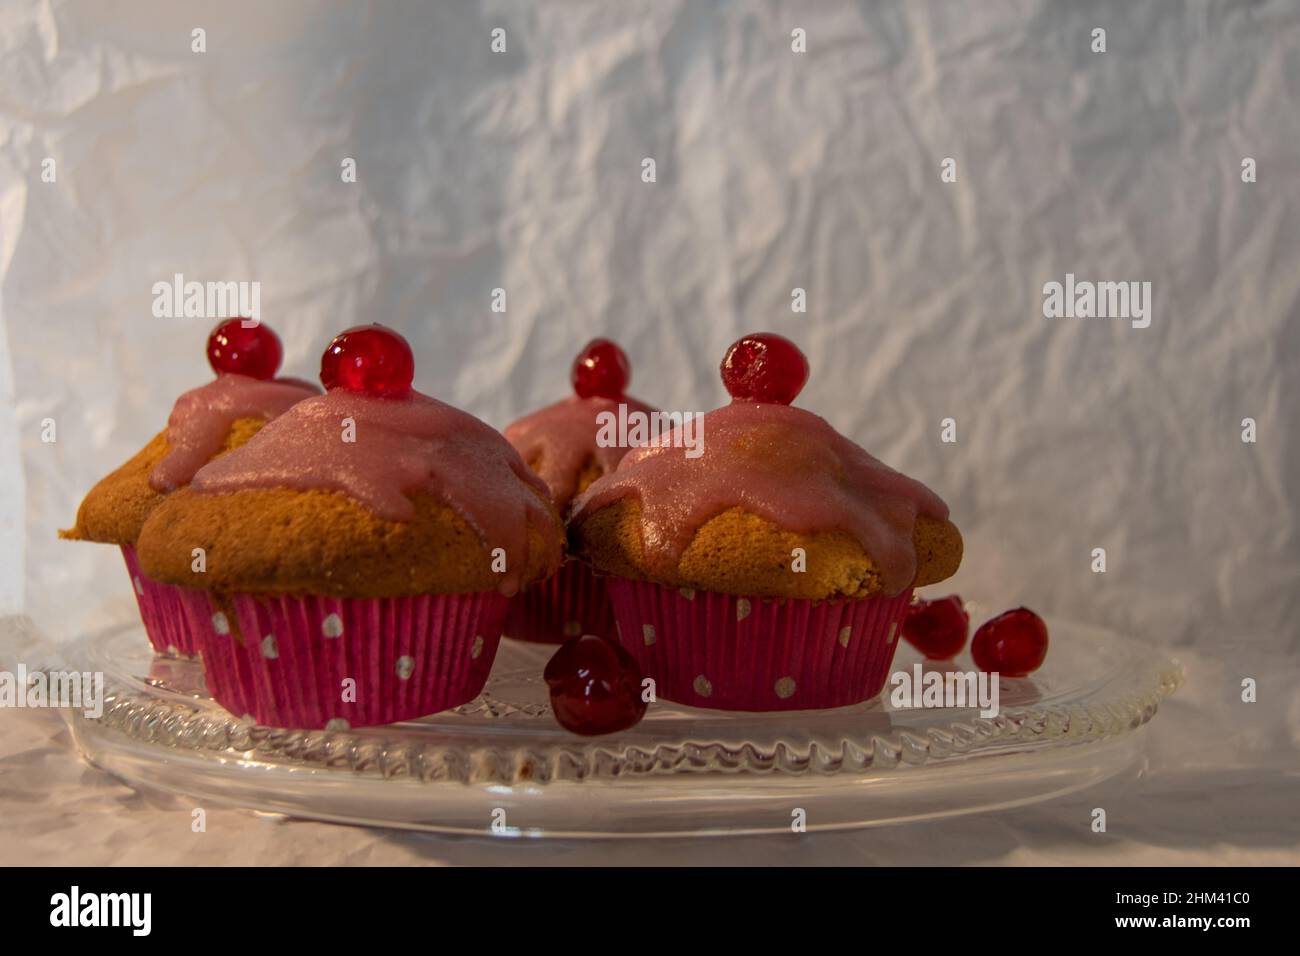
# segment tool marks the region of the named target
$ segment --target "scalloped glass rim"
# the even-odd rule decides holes
[[[1044,668],[1028,679],[1002,681],[1000,716],[982,719],[974,709],[895,710],[884,695],[864,704],[825,711],[742,713],[700,710],[660,701],[635,728],[609,737],[581,738],[562,730],[551,717],[540,669],[554,648],[504,640],[484,695],[453,711],[395,725],[339,731],[291,731],[242,723],[206,697],[198,663],[152,655],[139,625],[102,632],[80,641],[73,658],[80,668],[104,671],[106,700],[102,719],[68,712],[76,745],[89,760],[128,780],[254,808],[338,821],[497,835],[607,836],[765,832],[789,828],[791,799],[818,810],[808,829],[862,826],[1024,804],[1087,786],[1123,770],[1141,756],[1134,732],[1154,716],[1161,700],[1182,685],[1182,666],[1162,652],[1088,625],[1052,620],[1053,645]],[[921,658],[903,643],[891,671],[911,670]],[[526,822],[493,829],[491,809]],[[967,656],[955,666],[974,670]]]

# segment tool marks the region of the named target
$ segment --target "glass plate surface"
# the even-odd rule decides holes
[[[790,831],[795,820],[814,830],[871,826],[1025,805],[1082,789],[1132,767],[1142,757],[1142,727],[1183,680],[1181,666],[1168,655],[1111,632],[1068,621],[1048,620],[1053,642],[1044,668],[1027,679],[1001,681],[1000,715],[983,719],[975,708],[898,709],[889,702],[890,684],[873,702],[827,711],[744,713],[702,710],[659,701],[640,724],[625,732],[595,739],[573,736],[554,723],[541,673],[552,648],[504,640],[483,695],[461,708],[411,722],[337,732],[281,730],[239,721],[209,699],[196,662],[153,656],[139,625],[92,634],[75,649],[78,667],[105,673],[105,712],[97,720],[66,711],[78,747],[88,760],[127,781],[259,810],[340,822],[516,837],[701,835]],[[891,673],[914,668],[921,656],[901,642]],[[973,671],[968,655],[945,667]]]

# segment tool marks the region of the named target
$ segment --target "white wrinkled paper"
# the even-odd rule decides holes
[[[154,318],[152,286],[179,273],[196,281],[260,281],[264,317],[285,339],[288,373],[313,377],[321,348],[343,326],[379,320],[403,330],[417,351],[419,386],[499,425],[566,392],[571,355],[595,334],[615,336],[633,357],[635,394],[668,409],[706,410],[724,399],[715,368],[727,343],[748,329],[779,330],[805,347],[814,373],[800,400],[883,459],[929,483],[948,500],[968,545],[957,587],[992,604],[1026,604],[1180,644],[1244,636],[1296,648],[1300,592],[1295,441],[1300,139],[1296,58],[1300,13],[1289,3],[1107,9],[1107,53],[1090,52],[1094,14],[1069,4],[684,4],[371,4],[8,4],[0,15],[4,373],[18,413],[3,418],[6,478],[3,595],[61,638],[132,608],[112,549],[56,542],[88,487],[162,428],[174,397],[209,377],[201,348],[211,320]],[[1152,282],[1155,314],[1146,330],[1106,319],[1043,319],[1041,286],[1065,277]],[[1258,182],[1240,182],[1241,157],[1257,159]],[[1257,419],[1257,443],[1240,441],[1243,417]],[[806,290],[807,313],[791,312],[792,289]],[[1091,572],[1096,547],[1107,549],[1107,574]],[[193,28],[205,29],[206,53],[191,53]],[[57,423],[57,443],[41,441],[43,419]],[[941,182],[943,159],[955,159],[956,183]],[[44,158],[56,161],[57,182],[41,182]],[[956,443],[941,442],[943,419],[955,420]],[[355,160],[357,182],[342,182],[343,160]],[[505,53],[491,52],[493,29],[504,29]],[[643,159],[655,159],[656,183],[643,182]],[[504,289],[506,312],[492,312],[493,289]],[[793,30],[804,30],[807,53],[793,52]]]

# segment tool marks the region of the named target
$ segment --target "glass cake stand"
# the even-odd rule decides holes
[[[866,704],[826,711],[739,713],[697,709],[662,701],[651,705],[643,722],[628,731],[600,738],[580,738],[560,728],[551,714],[541,670],[554,648],[504,640],[483,695],[456,710],[400,724],[335,732],[278,730],[238,720],[208,698],[198,663],[153,655],[139,625],[100,632],[81,641],[73,658],[80,669],[104,672],[106,697],[102,718],[66,711],[76,745],[88,761],[129,782],[258,810],[347,823],[508,837],[638,837],[787,832],[799,821],[810,831],[871,826],[1027,805],[1088,787],[1136,765],[1144,754],[1141,729],[1184,678],[1176,659],[1116,634],[1069,621],[1050,620],[1052,643],[1045,667],[1027,679],[1001,681],[1001,714],[986,720],[974,708],[895,709],[886,692]],[[911,670],[921,657],[902,642],[891,671]],[[965,656],[956,669],[975,669]]]

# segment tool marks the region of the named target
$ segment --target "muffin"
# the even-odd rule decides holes
[[[81,502],[73,528],[58,532],[61,538],[118,545],[122,551],[148,638],[156,652],[191,657],[195,649],[175,588],[155,581],[140,570],[135,545],[146,519],[168,495],[187,485],[202,465],[242,445],[267,423],[299,401],[320,393],[314,386],[295,379],[274,379],[283,351],[278,337],[266,324],[243,325],[253,320],[233,319],[219,324],[208,337],[208,359],[217,379],[181,395],[173,406],[166,428],[124,464],[98,482]]]
[[[426,715],[464,703],[481,692],[495,655],[508,600],[522,586],[552,573],[561,559],[563,531],[545,487],[498,432],[473,416],[411,389],[413,362],[405,340],[381,326],[351,329],[337,336],[321,360],[325,394],[297,404],[240,448],[200,469],[188,487],[169,496],[148,519],[138,541],[141,566],[153,578],[180,587],[197,634],[209,691],[227,710],[268,726],[326,729],[382,724]],[[199,548],[206,564],[198,573],[189,557]]]
[[[599,478],[614,470],[640,432],[640,444],[657,410],[625,394],[631,372],[626,355],[618,345],[606,339],[594,339],[577,355],[570,375],[574,395],[518,419],[503,432],[528,465],[547,483],[554,506],[561,515],[566,515],[575,496]],[[614,615],[602,580],[581,562],[566,560],[556,573],[520,594],[512,603],[505,626],[505,635],[526,641],[556,644],[582,634],[613,635]]]
[[[703,454],[687,458],[673,435],[628,453],[614,472],[596,481],[575,501],[569,524],[569,547],[607,579],[621,640],[664,699],[695,706],[752,711],[822,708],[858,703],[882,689],[913,588],[943,580],[957,571],[963,543],[943,501],[923,485],[885,466],[812,413],[789,405],[807,380],[808,364],[794,344],[765,332],[743,338],[728,350],[721,372],[733,402],[704,415]]]

